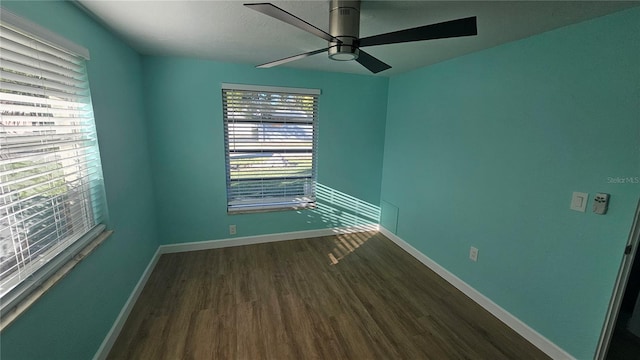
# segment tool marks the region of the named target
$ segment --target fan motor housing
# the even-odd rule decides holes
[[[346,61],[358,59],[359,51],[357,45],[359,34],[360,6],[360,1],[331,0],[330,11],[330,25],[329,23],[330,34],[342,42],[340,43],[333,41],[329,42],[329,58],[340,61]]]

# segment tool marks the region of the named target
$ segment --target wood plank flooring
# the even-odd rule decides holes
[[[443,359],[549,359],[543,353],[377,231],[309,239],[162,255],[109,355],[109,359]]]

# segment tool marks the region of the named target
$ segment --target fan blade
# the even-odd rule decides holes
[[[359,44],[360,47],[372,46],[407,42],[436,39],[457,37],[477,35],[477,25],[476,16],[434,24],[408,29],[377,35],[360,39]]]
[[[333,36],[309,23],[282,9],[270,3],[256,3],[252,4],[244,4],[244,6],[264,14],[272,17],[301,29],[326,40],[340,43],[342,42],[335,38]]]
[[[256,66],[258,68],[268,68],[272,67],[293,61],[301,59],[317,54],[328,51],[328,48],[322,48],[324,49],[320,49],[309,52],[296,55],[267,63]]]
[[[374,74],[388,69],[392,67],[385,63],[360,49],[359,52],[359,57],[355,60]]]

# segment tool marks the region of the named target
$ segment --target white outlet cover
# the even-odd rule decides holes
[[[479,252],[477,248],[471,246],[469,256],[470,260],[475,261],[473,262],[477,261],[478,256],[478,252]]]
[[[570,209],[573,210],[577,211],[584,212],[586,211],[586,207],[588,200],[588,193],[578,192],[573,192],[572,201],[571,199]]]

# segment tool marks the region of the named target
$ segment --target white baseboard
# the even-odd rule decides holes
[[[162,245],[158,248],[115,321],[112,327],[94,356],[92,360],[105,360],[116,340],[147,281],[162,254],[202,250],[254,244],[271,242],[292,240],[334,235],[365,231],[377,231],[379,228],[377,224],[312,230],[233,238],[176,244]]]
[[[92,360],[104,360],[108,355],[126,321],[145,285],[157,263],[161,254],[158,248],[153,256],[133,290],[101,345]]]
[[[575,360],[575,358],[551,341],[533,329],[516,317],[498,305],[478,291],[444,268],[424,254],[402,239],[385,228],[380,226],[379,231],[407,252],[466,295],[534,345],[553,359],[562,360]]]

